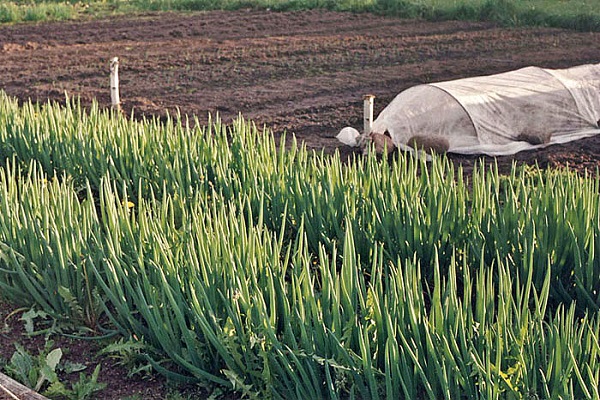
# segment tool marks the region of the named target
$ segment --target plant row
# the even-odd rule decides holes
[[[598,328],[599,274],[597,241],[600,230],[599,180],[567,173],[515,167],[509,176],[499,176],[495,169],[481,166],[467,178],[442,156],[430,163],[400,154],[391,159],[359,158],[343,164],[338,157],[312,153],[295,144],[276,146],[272,134],[240,119],[228,127],[217,121],[204,128],[181,119],[136,121],[96,108],[85,111],[76,102],[20,105],[4,95],[0,100],[0,149],[5,166],[0,172],[0,289],[3,296],[89,328],[95,335],[118,333],[148,344],[146,356],[155,369],[174,379],[208,382],[261,398],[517,398],[533,395],[544,397],[597,398],[600,379]]]

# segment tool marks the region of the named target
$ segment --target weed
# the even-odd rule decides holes
[[[117,360],[117,364],[125,367],[129,371],[128,376],[133,376],[142,373],[150,373],[152,369],[151,365],[147,361],[143,353],[143,350],[149,350],[147,345],[144,345],[141,341],[127,340],[121,338],[117,341],[109,344],[99,351],[98,355],[104,355]]]
[[[46,340],[44,348],[36,355],[32,355],[20,344],[15,344],[16,350],[8,363],[0,363],[0,369],[4,369],[8,375],[37,392],[41,392],[50,397],[71,400],[83,400],[90,399],[94,393],[103,389],[106,385],[97,381],[100,371],[100,364],[96,367],[91,376],[80,373],[79,380],[72,384],[71,388],[67,388],[59,378],[59,371],[70,373],[81,371],[86,368],[84,365],[67,362],[63,359],[62,348],[54,348],[53,340]]]
[[[46,384],[51,384],[58,381],[56,370],[57,366],[61,359],[63,354],[60,348],[52,349],[53,341],[47,340],[43,348],[37,356],[31,356],[20,343],[15,344],[16,350],[13,354],[9,362],[5,367],[8,374],[26,386],[36,391],[40,391]]]
[[[100,365],[97,365],[90,377],[81,372],[78,381],[72,384],[72,386],[69,390],[62,382],[57,381],[52,383],[44,393],[48,397],[59,399],[76,400],[86,400],[95,398],[95,393],[102,390],[106,387],[106,383],[99,383],[98,380],[100,372]]]

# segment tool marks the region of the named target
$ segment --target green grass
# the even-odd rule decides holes
[[[457,0],[453,1],[435,0],[424,0],[420,2],[427,9],[424,13],[427,18],[490,20],[502,23],[506,25],[537,25],[559,27],[587,31],[598,31],[600,27],[600,1],[596,0],[585,1],[581,0],[556,1],[550,0],[525,0],[521,1],[507,0]]]
[[[0,23],[27,22],[47,21],[48,20],[57,21],[73,19],[82,13],[85,8],[83,4],[77,4],[45,2],[36,3],[28,2],[23,4],[12,2],[2,2],[0,5]]]
[[[600,245],[600,179],[559,171],[515,166],[509,176],[500,176],[495,168],[479,165],[467,179],[443,156],[428,163],[402,154],[385,161],[369,156],[342,163],[338,155],[324,156],[294,144],[287,150],[276,144],[272,134],[240,119],[229,127],[218,122],[191,128],[181,119],[134,121],[93,105],[87,112],[74,100],[62,107],[54,103],[21,105],[0,92],[0,293],[10,301],[38,309],[95,335],[117,334],[144,341],[145,361],[170,378],[232,390],[256,398],[292,399],[465,398],[599,398],[600,381]]]
[[[250,7],[254,8],[280,10],[299,10],[319,8],[341,11],[364,12],[373,12],[386,15],[413,18],[424,18],[432,20],[457,19],[494,21],[508,26],[525,25],[537,25],[558,27],[586,31],[600,31],[600,0],[403,0],[120,0],[100,1],[92,0],[79,2],[29,1],[21,1],[5,2],[0,5],[0,22],[13,22],[68,19],[106,16],[116,13],[126,13],[150,11],[194,11],[220,9],[231,10]]]

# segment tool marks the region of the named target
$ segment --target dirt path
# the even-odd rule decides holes
[[[311,148],[350,152],[334,138],[341,127],[349,125],[359,128],[362,124],[362,94],[376,94],[376,114],[400,91],[414,84],[506,71],[529,65],[558,68],[600,61],[600,34],[537,28],[505,29],[486,23],[408,21],[363,14],[350,14],[321,11],[282,13],[243,10],[236,12],[214,12],[180,15],[172,14],[119,17],[99,21],[37,24],[0,27],[0,89],[23,100],[64,99],[64,93],[80,97],[85,105],[96,97],[102,106],[109,106],[108,60],[116,55],[120,58],[121,95],[126,113],[161,115],[178,109],[184,114],[195,114],[205,123],[208,113],[219,113],[227,122],[241,113],[260,125],[265,124],[277,132],[292,131]],[[508,166],[514,159],[551,165],[576,164],[579,168],[600,166],[600,137],[570,144],[498,159],[501,166]],[[468,167],[477,157],[455,157]]]

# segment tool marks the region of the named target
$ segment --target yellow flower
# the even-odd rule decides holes
[[[134,207],[136,205],[133,202],[129,201],[126,202],[126,204],[123,200],[122,205],[126,206],[124,205],[126,205],[128,209],[130,209]]]

